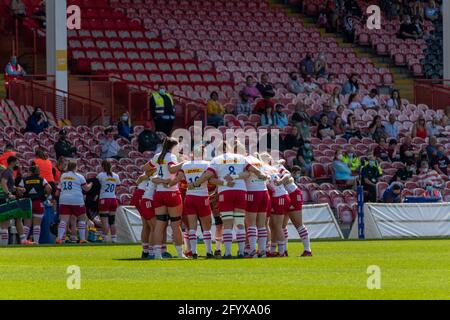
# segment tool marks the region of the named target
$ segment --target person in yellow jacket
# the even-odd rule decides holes
[[[214,92],[211,93],[210,98],[207,103],[207,119],[208,125],[214,126],[217,127],[224,124],[224,118],[225,110],[222,104],[218,101],[219,99],[218,93],[214,91]]]
[[[150,109],[152,118],[155,124],[155,128],[157,132],[162,132],[169,136],[171,134],[176,116],[174,102],[173,98],[167,91],[167,87],[163,84],[159,84],[157,92],[153,92],[150,96]]]
[[[343,153],[342,162],[343,162],[348,165],[353,174],[357,174],[361,166],[361,162],[359,157],[356,155],[355,150],[352,146],[349,146],[344,154]]]

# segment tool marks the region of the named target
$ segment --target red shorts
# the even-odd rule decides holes
[[[99,202],[99,212],[114,212],[116,211],[118,207],[118,203],[117,199],[112,199],[101,199]]]
[[[278,215],[284,215],[288,213],[291,204],[289,195],[282,195],[284,196],[276,197],[272,198],[271,202],[273,210],[273,214]]]
[[[183,215],[185,216],[190,215],[196,215],[200,217],[204,217],[211,216],[212,212],[209,199],[209,196],[199,196],[187,195],[185,199]]]
[[[269,193],[266,191],[247,191],[247,198],[246,211],[252,213],[266,213],[268,209],[268,205],[270,201]]]
[[[135,206],[139,211],[140,209],[140,204],[145,191],[146,190],[136,189],[133,194],[130,203],[131,206]]]
[[[167,207],[171,208],[180,206],[182,204],[182,200],[181,193],[178,191],[159,191],[154,193],[153,205],[155,209],[162,207]]]
[[[221,213],[228,212],[233,212],[237,209],[244,211],[246,210],[247,201],[246,198],[246,191],[238,190],[228,190],[220,193],[219,195],[218,208]]]
[[[153,205],[154,205],[152,200],[143,198],[141,201],[140,206],[140,211],[141,217],[145,219],[146,220],[150,220],[155,217],[155,211]]]
[[[72,215],[78,217],[84,214],[86,214],[86,209],[84,205],[67,205],[61,204],[59,207],[60,215]]]
[[[43,215],[45,210],[43,202],[40,200],[36,200],[32,201],[32,213],[38,215]]]
[[[304,201],[302,193],[303,192],[299,189],[295,189],[297,190],[289,194],[291,204],[290,211],[301,211]]]

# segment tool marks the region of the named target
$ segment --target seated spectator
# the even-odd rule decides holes
[[[305,79],[304,86],[306,94],[307,93],[313,93],[313,92],[321,94],[322,93],[323,93],[319,86],[315,83],[314,82],[311,76],[307,75]]]
[[[276,124],[275,124],[279,129],[283,129],[284,127],[288,126],[289,123],[288,118],[285,112],[283,112],[284,106],[281,104],[276,104],[275,109]]]
[[[400,156],[401,162],[405,163],[409,161],[414,161],[415,159],[415,153],[416,153],[412,144],[412,140],[410,135],[406,135],[403,140],[403,144],[400,147]]]
[[[105,129],[104,134],[105,136],[100,140],[101,152],[101,158],[104,159],[114,158],[115,159],[120,159],[119,153],[121,149],[114,136],[114,129],[111,127]]]
[[[36,107],[32,115],[28,118],[27,123],[27,125],[25,129],[25,132],[29,132],[33,133],[38,134],[42,132],[47,128],[48,128],[49,124],[45,114],[41,109],[40,107]]]
[[[345,132],[345,126],[341,117],[339,116],[337,117],[336,117],[332,126],[332,128],[337,138],[338,137],[344,136]]]
[[[383,203],[401,203],[402,201],[402,196],[401,194],[403,189],[401,184],[396,182],[394,182],[385,190],[382,197],[383,201]]]
[[[428,198],[433,198],[438,200],[438,202],[442,202],[442,195],[440,191],[438,189],[437,185],[435,185],[432,181],[428,181],[426,185],[425,192],[423,195],[423,197]]]
[[[306,79],[307,76],[313,76],[315,73],[315,64],[312,58],[311,53],[307,53],[304,59],[301,60],[299,64],[299,70],[304,79]]]
[[[329,74],[327,79],[327,83],[324,84],[322,88],[325,93],[330,94],[332,93],[335,87],[339,86],[336,81],[335,75],[333,74]]]
[[[425,160],[423,159],[419,160],[419,166],[417,170],[417,175],[421,176],[422,175],[427,175],[431,173],[433,173],[432,172],[429,167],[429,163],[428,159],[425,158]]]
[[[420,38],[422,35],[419,34],[419,30],[417,29],[416,25],[412,23],[411,18],[409,15],[405,15],[404,18],[403,22],[401,23],[399,33],[398,31],[397,37],[404,40],[409,39],[415,39],[413,40]]]
[[[411,132],[412,139],[413,138],[418,137],[424,139],[425,139],[428,137],[428,133],[426,127],[426,122],[423,116],[419,116],[416,122],[413,126]]]
[[[334,121],[338,115],[337,114],[336,112],[332,111],[332,110],[331,106],[325,103],[323,106],[323,107],[322,111],[316,113],[312,118],[313,121],[318,125],[322,116],[322,115],[326,115],[328,120],[328,125],[331,127],[333,125]]]
[[[387,102],[386,105],[386,109],[391,110],[395,109],[398,110],[402,110],[402,102],[400,94],[398,90],[393,90],[390,98]]]
[[[342,161],[349,167],[352,172],[353,175],[357,174],[361,166],[361,162],[359,158],[356,154],[354,147],[352,145],[348,145],[345,152],[344,151]]]
[[[397,139],[399,134],[399,127],[396,122],[396,116],[390,113],[388,121],[385,125],[384,123],[384,129],[388,139]]]
[[[22,67],[18,62],[16,56],[12,56],[9,61],[5,67],[5,82],[6,96],[9,97],[9,84],[13,81],[17,79],[23,78],[26,74],[25,70]]]
[[[4,148],[4,150],[2,154],[0,156],[0,170],[2,166],[4,170],[7,166],[8,168],[7,159],[12,156],[16,156],[17,154],[15,150],[13,145],[11,143],[7,143]]]
[[[346,109],[344,105],[338,105],[336,108],[336,112],[337,116],[341,117],[342,121],[342,122],[345,126],[346,122],[346,119],[344,119],[344,112]]]
[[[419,38],[423,38],[424,32],[424,28],[422,18],[421,20],[420,16],[417,15],[413,17],[413,25],[415,26],[418,39]]]
[[[363,97],[361,104],[364,110],[371,109],[376,109],[376,111],[379,107],[379,103],[377,98],[378,94],[378,90],[376,89],[372,89],[369,94]]]
[[[242,90],[239,94],[240,100],[237,105],[235,111],[235,115],[239,115],[241,114],[246,115],[248,116],[252,114],[253,108],[252,104],[250,103],[248,95],[244,92]]]
[[[161,144],[162,142],[160,138],[156,133],[153,126],[152,122],[148,121],[144,123],[144,129],[138,136],[138,151],[142,153],[146,152],[147,151],[155,152]]]
[[[268,126],[273,127],[271,126],[276,126],[277,122],[276,115],[274,111],[273,112],[273,107],[269,106],[267,106],[264,113],[261,116],[261,125],[264,126]]]
[[[213,91],[210,96],[210,98],[207,103],[207,121],[208,125],[214,126],[217,127],[224,124],[224,120],[225,109],[223,106],[218,100],[219,100],[219,96],[217,92]]]
[[[390,160],[389,155],[388,146],[385,139],[382,137],[378,138],[380,139],[375,140],[378,144],[373,151],[374,156],[378,162],[388,161]]]
[[[128,112],[125,112],[121,117],[120,121],[117,126],[118,131],[118,135],[131,141],[132,136],[134,132],[134,129],[131,123],[131,120]]]
[[[70,159],[74,158],[75,154],[77,150],[67,139],[67,133],[65,129],[61,129],[59,133],[59,139],[55,144],[54,148],[55,148],[56,157],[58,160],[61,156],[62,157],[66,158],[70,160]]]
[[[361,139],[362,139],[362,136],[359,127],[357,126],[354,114],[349,114],[347,118],[347,123],[345,126],[345,132],[343,136],[343,138],[347,139],[348,140],[351,138],[355,137]]]
[[[322,140],[326,138],[330,138],[333,139],[335,138],[335,134],[332,128],[328,123],[328,118],[326,114],[322,114],[320,120],[317,131],[317,138],[321,139]]]
[[[428,144],[426,147],[426,152],[428,159],[432,159],[433,157],[437,155],[437,150],[438,146],[437,139],[436,137],[430,137],[429,140]]]
[[[388,152],[390,161],[394,162],[396,161],[400,161],[400,148],[398,144],[396,139],[390,139],[388,145]]]
[[[348,102],[348,109],[352,110],[353,111],[357,109],[362,108],[362,106],[360,102],[359,103],[357,94],[353,93],[349,95]]]
[[[255,82],[253,76],[247,76],[246,81],[246,83],[242,90],[243,93],[245,93],[251,102],[255,100],[256,98],[261,97],[261,93],[260,92],[257,88],[255,84]]]
[[[349,187],[355,187],[356,181],[355,176],[352,175],[352,171],[349,167],[344,161],[343,163],[343,156],[342,151],[338,150],[335,155],[333,163],[333,169],[335,177],[336,183],[344,183]]]
[[[265,113],[267,108],[269,108],[269,107],[273,109],[275,108],[275,102],[271,99],[267,97],[263,99],[261,99],[254,105],[253,112],[255,114],[259,114],[261,115]]]
[[[316,78],[325,77],[327,74],[327,65],[326,56],[324,53],[320,53],[315,63],[315,72]]]
[[[439,9],[436,4],[434,0],[429,0],[428,4],[425,6],[424,11],[424,15],[427,20],[434,21],[438,19],[440,14],[439,11]]]
[[[287,87],[288,91],[295,94],[303,93],[305,90],[305,89],[302,83],[299,81],[298,74],[297,72],[291,72],[289,75],[290,78],[289,79]]]
[[[297,166],[293,166],[291,169],[291,173],[294,180],[296,184],[300,183],[300,180],[302,176],[302,172],[301,168]]]
[[[11,0],[9,7],[14,16],[21,18],[26,16],[26,7],[22,0]]]
[[[380,171],[381,171],[373,155],[369,155],[367,160],[368,160],[366,164],[362,167],[361,174],[362,184],[364,188],[365,192],[365,202],[376,202],[377,198],[376,197],[376,185],[382,175]]]
[[[449,158],[445,155],[445,151],[443,146],[438,146],[436,155],[431,158],[431,167],[440,175],[448,175],[450,162]]]
[[[275,96],[275,92],[272,84],[268,82],[268,75],[267,73],[263,73],[261,76],[260,82],[256,85],[256,87],[260,93],[260,95],[264,98],[269,97],[267,98],[272,98]]]
[[[390,182],[391,185],[394,182],[406,182],[412,178],[412,176],[416,174],[416,169],[415,165],[413,161],[407,161],[406,166],[401,168],[397,170],[395,174],[392,178]]]
[[[377,115],[373,118],[373,119],[372,123],[369,126],[369,132],[373,140],[377,141],[376,140],[384,137],[385,139],[387,136],[383,123],[382,125],[382,120],[381,116]]]
[[[302,144],[303,143],[301,139],[299,137],[299,133],[297,127],[294,126],[289,133],[285,136],[283,140],[284,150],[298,150]]]
[[[444,109],[444,113],[443,117],[441,121],[442,126],[446,126],[450,125],[450,106],[448,106]]]
[[[336,86],[333,90],[333,92],[330,98],[329,103],[332,107],[332,108],[336,108],[339,106],[343,104],[343,98],[341,94],[341,88],[338,86]]]
[[[427,133],[429,137],[433,136],[437,136],[437,137],[441,136],[441,132],[442,132],[444,128],[440,125],[441,121],[440,118],[436,117],[434,117],[427,125],[426,127]]]
[[[299,166],[302,170],[305,176],[311,176],[312,162],[313,164],[314,159],[312,146],[310,141],[306,140],[303,145],[302,144],[298,150],[297,155],[293,162],[294,165]]]
[[[342,95],[353,94],[351,93],[358,94],[359,92],[359,82],[356,74],[352,74],[349,78],[347,82],[343,85],[342,91]]]
[[[297,128],[298,136],[297,138],[303,140],[303,141],[312,139],[311,138],[311,123],[308,115],[305,113],[301,112],[302,113],[295,112],[292,116],[292,120],[294,127],[296,127]],[[306,118],[305,119],[305,114],[306,114]]]

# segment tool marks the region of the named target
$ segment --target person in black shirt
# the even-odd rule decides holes
[[[443,146],[439,146],[437,150],[437,155],[432,157],[431,162],[431,166],[438,174],[443,175],[448,175],[448,168],[450,164],[450,160],[449,159],[444,153],[444,148]]]
[[[261,76],[261,80],[260,83],[257,84],[256,87],[261,94],[262,97],[265,98],[272,98],[275,96],[275,92],[273,86],[268,81],[268,77],[267,73],[263,73]]]
[[[381,175],[379,169],[376,164],[375,158],[373,155],[369,155],[367,160],[367,164],[362,168],[361,175],[362,183],[364,188],[367,193],[365,193],[365,202],[376,202],[377,198],[376,197],[376,185]]]
[[[411,18],[409,15],[405,15],[403,23],[400,25],[400,29],[398,33],[397,37],[404,40],[409,39],[417,39],[421,37],[420,33],[416,26],[416,25],[411,22]]]
[[[393,183],[384,191],[383,196],[383,203],[400,203],[402,202],[402,198],[401,194],[402,190],[402,186],[398,183]]]
[[[59,139],[55,144],[54,149],[55,147],[56,159],[58,159],[62,156],[66,158],[74,158],[74,154],[75,154],[77,150],[67,139],[67,133],[65,129],[62,129],[59,133]]]
[[[416,169],[413,161],[408,161],[405,167],[398,169],[394,176],[392,178],[390,182],[391,185],[394,182],[405,182],[411,178],[412,178],[412,176],[416,174]]]
[[[138,136],[138,148],[139,152],[143,153],[147,151],[155,151],[157,150],[157,146],[162,142],[160,138],[153,129],[153,124],[149,121],[147,121],[144,125],[144,129]]]
[[[320,118],[320,121],[317,130],[317,138],[322,139],[329,137],[334,139],[335,138],[335,134],[333,130],[329,124],[328,123],[328,118],[326,114],[322,114]]]

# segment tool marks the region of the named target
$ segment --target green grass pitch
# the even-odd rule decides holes
[[[21,247],[0,248],[0,299],[209,299],[295,299],[450,299],[450,240],[387,240],[383,241],[318,241],[312,243],[314,258],[297,258],[302,248],[301,243],[289,243],[289,258],[214,260],[181,260],[145,261],[136,259],[140,254],[140,245],[105,246]],[[71,265],[78,265],[81,271],[81,290],[67,290],[67,268]],[[381,289],[372,290],[367,289],[367,268],[371,265],[379,266],[381,273]],[[199,252],[203,253],[204,247],[199,246]]]

